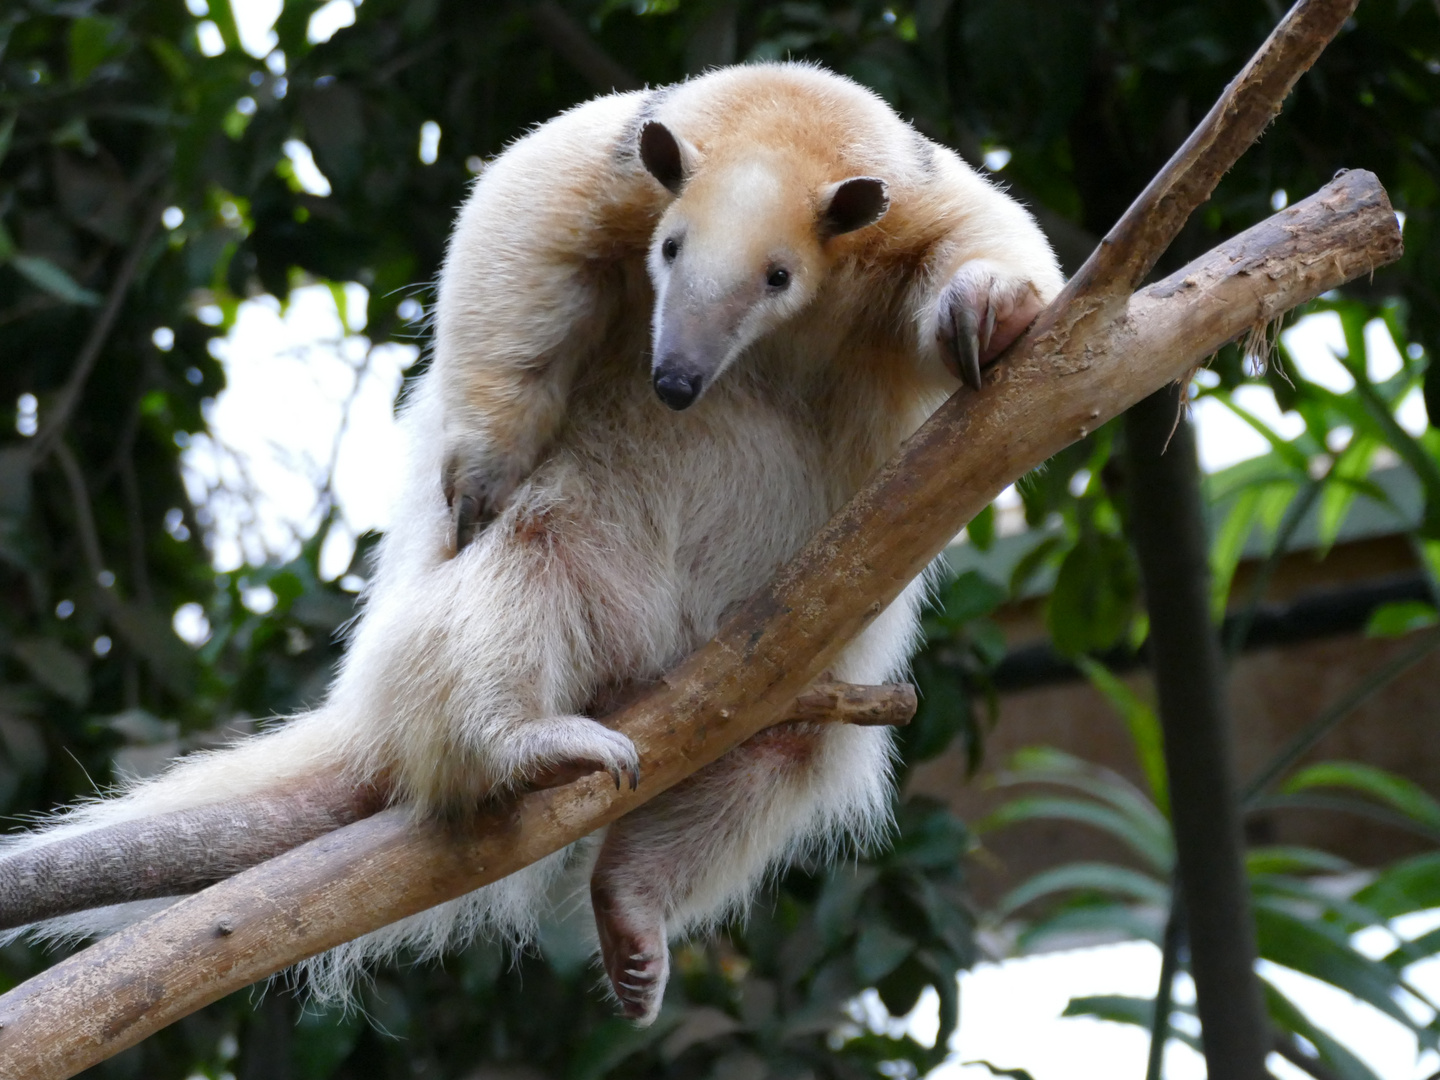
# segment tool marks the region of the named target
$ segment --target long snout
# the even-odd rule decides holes
[[[657,395],[665,405],[676,411],[683,410],[694,404],[717,376],[726,356],[729,335],[716,334],[715,328],[705,326],[706,320],[688,318],[678,313],[669,313],[661,321],[656,338],[652,368],[652,384]]]
[[[676,359],[656,366],[653,371],[652,383],[656,393],[665,404],[673,410],[679,411],[685,409],[697,400],[705,386],[704,374],[686,370],[682,361]]]

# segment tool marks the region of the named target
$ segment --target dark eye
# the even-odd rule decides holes
[[[662,256],[666,262],[673,262],[678,255],[679,247],[679,243],[675,238],[671,237],[663,241],[661,248],[661,252]]]
[[[787,288],[790,281],[790,273],[786,269],[779,267],[771,269],[766,277],[767,284],[770,288],[778,291]]]

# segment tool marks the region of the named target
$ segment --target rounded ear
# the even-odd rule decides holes
[[[889,201],[886,181],[878,178],[861,176],[847,179],[828,186],[821,193],[820,229],[824,236],[829,237],[853,231],[878,221],[888,211]]]
[[[641,160],[645,167],[662,185],[673,193],[678,195],[689,172],[689,161],[693,159],[688,145],[674,135],[668,127],[656,121],[648,121],[641,128],[639,139],[639,152]]]

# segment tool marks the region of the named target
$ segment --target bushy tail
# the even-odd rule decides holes
[[[24,935],[45,942],[72,942],[112,933],[198,890],[381,809],[388,795],[382,780],[344,758],[343,718],[324,708],[224,749],[190,755],[161,775],[56,813],[27,830],[0,840],[0,944]],[[411,949],[423,959],[460,946],[481,932],[520,944],[532,937],[547,894],[568,888],[561,879],[578,858],[561,852],[508,879],[353,941],[302,965],[313,993],[323,999],[345,999],[365,963]]]

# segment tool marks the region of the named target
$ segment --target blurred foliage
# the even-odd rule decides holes
[[[215,572],[204,544],[209,512],[186,493],[179,460],[225,380],[211,349],[247,296],[311,282],[360,282],[368,288],[367,334],[374,343],[414,336],[413,299],[424,305],[466,180],[513,136],[597,91],[526,3],[367,0],[329,41],[311,41],[318,0],[287,0],[264,58],[245,52],[227,0],[12,0],[0,13],[0,414],[12,417],[0,439],[0,810],[12,817],[55,806],[131,771],[314,700],[323,689],[354,594],[317,573],[329,519],[285,564]],[[894,850],[831,873],[795,870],[726,939],[682,949],[663,1020],[646,1033],[624,1025],[593,990],[597,977],[559,932],[515,966],[481,945],[440,968],[384,970],[362,1003],[369,1017],[303,1014],[289,994],[233,995],[97,1069],[96,1075],[162,1077],[747,1075],[911,1076],[940,1060],[955,1016],[954,972],[973,958],[972,919],[960,894],[965,828],[941,807],[905,803]],[[1034,207],[1072,269],[1188,131],[1282,13],[1274,2],[959,0],[761,3],[757,0],[568,0],[561,7],[636,82],[665,83],[716,62],[782,56],[813,58],[874,87],[928,134],[1004,170],[999,177]],[[1432,6],[1416,0],[1367,0],[1258,145],[1230,173],[1166,258],[1170,268],[1351,166],[1376,170],[1405,218],[1406,259],[1326,304],[1344,320],[1359,393],[1332,395],[1273,365],[1265,381],[1306,420],[1306,434],[1215,481],[1231,501],[1215,545],[1220,597],[1250,534],[1283,529],[1297,499],[1316,499],[1335,528],[1384,446],[1421,480],[1428,506],[1416,538],[1432,568],[1440,566],[1440,483],[1433,429],[1416,439],[1395,426],[1390,409],[1417,384],[1432,414],[1440,401],[1440,314],[1436,147],[1440,147],[1440,29]],[[1008,597],[1053,580],[1047,618],[1057,646],[1076,655],[1134,648],[1144,637],[1113,428],[1102,428],[1022,484],[1026,516],[1041,540],[1003,583],[968,574],[945,588],[917,665],[923,709],[904,737],[905,768],[959,741],[978,765],[1004,643],[989,615]],[[853,1004],[867,986],[892,1017],[906,1012],[929,986],[940,1001],[941,1040],[927,1049]],[[1405,369],[1376,385],[1364,378],[1360,330],[1378,316],[1397,338]],[[1210,393],[1227,403],[1244,378],[1238,350],[1217,357]],[[170,628],[185,604],[204,608],[210,637],[190,648]],[[1403,633],[1435,618],[1426,606],[1377,614],[1375,632]],[[0,982],[17,982],[45,961],[14,946],[0,954]],[[1326,933],[1346,931],[1358,908],[1315,907]],[[420,129],[432,121],[441,134],[433,163],[419,159]],[[970,527],[977,547],[995,541],[993,512]],[[330,186],[307,191],[305,148]],[[1159,852],[1164,817],[1151,807],[1147,845]],[[1099,811],[1143,814],[1135,799]]]
[[[1388,1016],[1414,1035],[1420,1050],[1440,1048],[1440,1005],[1406,979],[1407,969],[1440,953],[1440,931],[1405,938],[1391,927],[1397,917],[1440,909],[1440,848],[1366,873],[1332,853],[1307,847],[1256,845],[1247,855],[1260,958],[1335,987]],[[1070,862],[1044,870],[1009,891],[994,912],[1020,928],[1017,947],[1030,950],[1048,939],[1073,934],[1149,940],[1163,947],[1174,859],[1168,821],[1152,797],[1117,774],[1054,749],[1036,748],[1019,753],[998,782],[1027,788],[1027,793],[1006,801],[980,828],[993,829],[1023,821],[1058,820],[1083,823],[1106,832],[1138,858],[1139,868],[1107,862]],[[1287,794],[1321,788],[1344,793],[1331,797],[1326,809],[1376,813],[1440,844],[1440,803],[1406,779],[1361,763],[1327,760],[1297,771],[1282,787]],[[1342,1032],[1325,1032],[1281,991],[1272,972],[1262,974],[1272,1025],[1287,1038],[1300,1060],[1343,1080],[1381,1080],[1345,1043]],[[1154,999],[1104,995],[1072,999],[1065,1013],[1154,1028]],[[1201,1049],[1194,1006],[1171,1003],[1167,1036]],[[1379,957],[1356,941],[1361,932],[1378,931],[1394,944]],[[1245,807],[1251,813],[1274,807],[1275,801],[1255,796]],[[1152,712],[1144,723],[1158,736],[1159,724]],[[1115,702],[1133,715],[1132,702]]]

